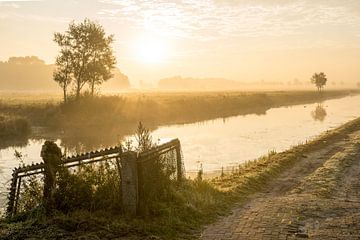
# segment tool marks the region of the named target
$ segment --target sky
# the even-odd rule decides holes
[[[104,27],[107,34],[114,34],[115,41],[113,46],[117,60],[117,66],[135,83],[142,81],[146,83],[155,84],[159,79],[177,75],[198,78],[215,77],[247,82],[270,81],[291,81],[296,78],[302,81],[308,81],[314,72],[325,71],[330,81],[352,83],[360,81],[360,0],[295,0],[291,1],[279,0],[197,0],[157,1],[143,0],[139,1],[129,0],[35,0],[0,0],[0,61],[6,60],[11,56],[22,56],[35,55],[49,63],[53,63],[59,49],[53,41],[53,33],[64,32],[71,21],[79,22],[87,18],[97,21]]]

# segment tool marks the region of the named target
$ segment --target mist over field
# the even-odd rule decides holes
[[[143,90],[162,91],[223,91],[230,90],[235,91],[258,90],[262,91],[269,90],[308,90],[313,88],[309,79],[302,81],[296,78],[288,81],[281,81],[267,82],[263,80],[255,82],[239,81],[222,78],[199,78],[176,76],[160,79],[155,84],[144,84],[141,80],[140,82],[130,79],[116,67],[113,71],[114,76],[100,87],[103,92],[113,92],[126,91],[130,89],[139,91]],[[12,92],[20,91],[21,92],[46,92],[57,93],[58,87],[52,79],[55,66],[54,64],[47,64],[42,60],[35,56],[26,56],[24,57],[11,57],[6,61],[0,62],[0,91],[5,92],[7,91]],[[327,87],[331,89],[341,89],[358,88],[355,83],[351,84],[340,81],[331,81]]]

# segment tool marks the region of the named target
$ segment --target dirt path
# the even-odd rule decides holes
[[[300,238],[321,239],[360,239],[360,130],[349,135],[345,138],[329,145],[323,149],[312,152],[305,156],[289,170],[285,172],[272,182],[266,190],[257,194],[246,204],[235,208],[232,214],[205,228],[200,238],[205,240],[218,239],[296,239]]]

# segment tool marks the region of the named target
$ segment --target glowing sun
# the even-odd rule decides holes
[[[134,49],[136,57],[138,60],[146,63],[162,63],[166,59],[168,54],[168,50],[166,45],[164,41],[159,38],[157,38],[146,36],[142,36],[144,37],[139,38],[137,42],[135,44]]]

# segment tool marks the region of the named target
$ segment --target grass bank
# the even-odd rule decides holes
[[[360,91],[342,90],[340,91],[326,91],[321,95],[315,91],[292,91],[270,92],[233,92],[157,93],[130,93],[119,96],[104,96],[93,98],[85,97],[79,101],[66,104],[57,103],[53,101],[46,101],[40,102],[35,99],[32,103],[28,97],[24,104],[14,99],[8,102],[3,97],[0,103],[0,113],[15,117],[27,119],[32,127],[46,127],[48,132],[53,131],[52,137],[57,133],[61,133],[60,137],[71,146],[71,142],[94,142],[99,138],[104,145],[116,143],[117,138],[134,132],[139,121],[141,121],[152,130],[163,125],[190,123],[245,114],[265,114],[268,109],[275,107],[321,102],[328,99],[343,97],[352,94],[358,94]],[[34,132],[39,135],[37,131]]]
[[[347,134],[360,129],[360,117],[336,129],[326,132],[315,139],[305,144],[296,146],[286,151],[279,153],[273,153],[242,165],[232,173],[209,180],[201,180],[201,176],[194,180],[186,180],[183,185],[174,186],[166,201],[159,201],[151,214],[135,218],[131,218],[111,212],[97,211],[93,212],[87,211],[74,211],[66,214],[62,213],[49,218],[39,215],[34,215],[23,221],[0,223],[0,238],[9,239],[21,239],[25,237],[37,237],[49,239],[64,238],[70,238],[97,239],[121,237],[133,239],[193,239],[203,226],[215,220],[221,215],[227,214],[234,205],[244,202],[254,193],[262,189],[272,180],[310,152],[315,151],[344,138]]]

